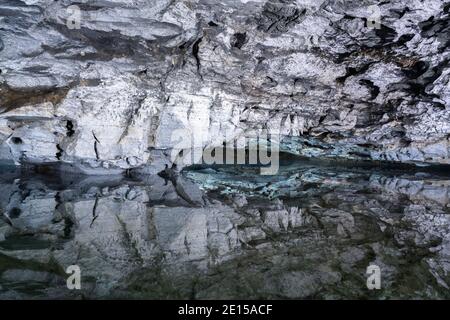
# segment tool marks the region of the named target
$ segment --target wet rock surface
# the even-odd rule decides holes
[[[264,128],[278,132],[287,137],[286,151],[307,156],[323,156],[408,162],[449,163],[449,14],[448,2],[441,0],[350,1],[322,0],[213,1],[209,0],[98,0],[82,1],[60,0],[3,0],[0,6],[0,157],[18,163],[67,163],[89,173],[114,172],[145,167],[148,172],[159,172],[172,162],[170,153],[175,144],[171,133],[182,128],[201,138],[200,147],[223,145],[226,133],[229,138],[246,135],[249,130]]]
[[[449,177],[450,98],[449,43],[449,3],[442,0],[347,1],[331,0],[90,0],[3,0],[0,4],[0,163],[14,163],[16,167],[0,166],[0,298],[334,298],[450,298]],[[177,139],[180,135],[195,137],[198,150],[214,147],[262,129],[282,136],[281,151],[296,156],[282,165],[277,175],[261,176],[259,168],[240,166],[192,167],[183,171],[172,162],[183,158]],[[367,290],[366,269],[371,263],[381,267],[382,290]],[[65,269],[78,264],[82,275],[82,291],[67,289]]]
[[[185,187],[181,194],[173,181],[157,176],[148,176],[144,178],[59,176],[20,173],[10,167],[2,170],[0,189],[0,297],[4,299],[29,298],[172,298],[194,299],[271,298],[358,298],[381,299],[404,298],[448,298],[450,241],[449,198],[450,178],[444,174],[385,168],[364,168],[329,166],[297,161],[291,165],[283,164],[278,176],[257,176],[252,167],[218,167],[200,168],[184,171],[178,178]],[[78,265],[81,270],[82,290],[67,290],[65,269],[71,265]],[[371,263],[381,268],[381,290],[368,291],[366,269]],[[192,201],[201,194],[202,202]]]

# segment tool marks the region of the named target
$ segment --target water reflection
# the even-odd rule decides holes
[[[64,174],[30,174],[7,168],[1,169],[0,190],[0,298],[103,298],[110,297],[133,298],[284,298],[449,298],[450,244],[449,188],[450,178],[433,173],[411,173],[395,169],[378,168],[338,167],[297,163],[283,166],[278,176],[268,177],[255,174],[254,169],[242,167],[202,168],[185,172],[181,175],[152,176],[136,179],[118,177],[83,177]],[[71,291],[66,288],[64,268],[74,264],[79,265],[82,273],[82,291]],[[382,290],[370,292],[366,286],[366,268],[371,262],[380,266],[382,273]]]

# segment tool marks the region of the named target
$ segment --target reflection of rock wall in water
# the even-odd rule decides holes
[[[446,180],[404,175],[397,177],[380,173],[337,172],[330,169],[308,168],[299,173],[298,169],[283,173],[284,189],[280,187],[280,196],[270,200],[264,194],[269,189],[253,188],[257,193],[245,194],[249,182],[244,175],[211,170],[190,172],[189,177],[209,182],[199,184],[208,188],[203,205],[189,204],[189,195],[197,195],[198,190],[181,176],[174,180],[185,187],[182,197],[172,181],[150,176],[145,182],[110,178],[96,180],[65,177],[57,181],[34,178],[16,177],[2,183],[0,200],[3,217],[0,223],[0,293],[3,298],[26,297],[66,297],[83,295],[88,297],[221,298],[264,298],[401,297],[448,297],[449,225],[448,202],[426,196],[432,187],[436,195],[448,192]],[[365,287],[365,268],[372,262],[382,267],[383,291],[376,293],[367,291]],[[63,269],[72,264],[80,265],[82,272],[82,292],[72,292],[66,290]],[[224,188],[228,181],[233,181],[233,187]],[[270,188],[270,181],[264,183]]]
[[[153,185],[145,186],[125,183],[111,186],[106,181],[103,187],[82,181],[70,188],[60,191],[53,190],[38,182],[16,180],[14,185],[1,185],[10,192],[3,193],[2,205],[5,221],[1,228],[2,248],[6,248],[8,254],[26,260],[36,254],[41,262],[48,263],[54,258],[61,267],[76,264],[80,266],[86,279],[95,279],[95,288],[87,287],[96,295],[108,295],[122,277],[134,270],[150,265],[162,256],[165,263],[180,267],[186,262],[195,263],[202,271],[210,263],[215,263],[237,247],[238,243],[235,228],[228,218],[236,215],[232,210],[221,206],[207,208],[191,207],[181,198],[177,199],[175,188],[170,183],[166,186],[163,179],[158,178]],[[18,250],[8,251],[9,246],[26,234],[40,241],[47,241],[47,246],[29,252]],[[151,201],[159,201],[162,194],[164,198],[162,203],[155,206],[150,206]],[[152,189],[158,190],[161,194],[153,193]],[[164,200],[169,206],[165,207]]]

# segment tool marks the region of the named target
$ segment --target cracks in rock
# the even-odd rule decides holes
[[[338,57],[333,59],[336,64],[349,63],[353,60],[360,58],[373,60],[369,63],[393,63],[402,68],[409,68],[419,61],[419,58],[414,56],[408,56],[400,54],[392,55],[392,52],[386,48],[375,48],[363,47],[359,50],[356,50],[348,52],[342,54],[338,54]]]
[[[200,69],[201,65],[199,55],[200,45],[201,41],[202,43],[203,37],[201,37],[193,44],[192,53],[196,61],[197,71],[198,75],[202,78],[202,76],[200,72]]]
[[[437,96],[428,94],[426,91],[427,86],[433,83],[443,72],[443,66],[448,63],[448,59],[431,68],[428,62],[420,60],[416,57],[412,57],[401,55],[391,55],[386,48],[367,48],[357,52],[351,52],[340,57],[336,63],[342,63],[350,58],[366,57],[375,60],[358,69],[359,68],[348,67],[346,75],[337,79],[337,83],[344,83],[348,77],[365,73],[374,63],[394,63],[402,70],[406,77],[406,79],[400,83],[390,85],[390,90],[404,90],[412,95],[417,99],[424,99],[431,103]],[[378,95],[379,91],[368,82],[364,80],[362,84],[369,85],[373,97]],[[404,41],[408,40],[410,37],[409,35]]]
[[[95,131],[92,131],[92,135],[93,135],[95,141],[94,142],[94,149],[97,161],[98,160],[100,159],[99,156],[98,148],[98,144],[100,144],[100,142],[97,138],[94,132]]]
[[[278,84],[278,82],[276,80],[269,76],[266,76],[266,81],[262,83],[262,86],[266,88],[273,88],[277,86]]]
[[[56,157],[58,161],[60,161],[63,153],[65,151],[61,148],[60,144],[57,144],[56,147],[58,151],[56,154]]]
[[[66,215],[64,207],[64,202],[61,198],[61,196],[60,192],[57,192],[54,199],[56,203],[55,207],[55,211],[59,211],[62,216],[64,221],[63,238],[66,239],[72,238],[71,237],[75,223],[70,215]]]
[[[406,13],[411,12],[411,11],[409,7],[406,7],[402,9],[392,9],[389,11],[395,15],[396,15],[396,19],[401,19]]]
[[[241,49],[247,41],[247,32],[241,33],[238,32],[233,35],[233,39],[231,41],[231,46],[237,48],[237,49]]]
[[[126,225],[124,221],[120,218],[118,214],[115,214],[116,218],[122,230],[123,241],[125,245],[125,247],[130,249],[132,257],[139,263],[142,264],[144,260],[142,256],[141,256],[137,247],[137,245],[136,241],[132,239],[131,234],[128,230]]]
[[[72,137],[75,132],[73,129],[74,127],[73,122],[70,120],[66,120],[66,131],[67,129],[66,133],[67,137]]]
[[[258,29],[265,32],[270,33],[279,33],[286,32],[289,27],[300,22],[300,18],[306,14],[307,9],[300,10],[295,4],[295,2],[283,1],[276,2],[274,1],[268,1],[264,6],[263,10],[261,14],[257,19]]]
[[[358,82],[361,84],[369,88],[371,96],[370,100],[373,100],[377,98],[380,92],[380,88],[373,83],[372,81],[366,79],[362,79]]]
[[[401,36],[400,36],[396,43],[395,42],[396,46],[403,46],[407,43],[414,38],[415,35],[413,34],[405,34]]]
[[[348,67],[345,75],[336,79],[337,82],[343,84],[347,79],[347,78],[358,75],[363,74],[374,64],[372,63],[368,63],[358,68]]]
[[[159,15],[163,16],[170,8],[172,6],[175,4],[176,4],[177,0],[170,0],[165,6],[159,13]]]
[[[379,29],[375,29],[375,33],[380,40],[380,44],[378,45],[386,46],[393,43],[393,41],[397,36],[397,32],[393,29],[383,24],[380,24],[380,28]],[[366,22],[367,24],[367,19]]]
[[[129,55],[134,55],[136,59],[144,59],[148,50],[145,40],[138,36],[131,37],[122,35],[119,30],[108,31],[96,30],[83,27],[79,29],[69,29],[64,26],[57,23],[49,22],[50,25],[57,31],[69,39],[71,39],[77,43],[84,41],[96,49],[95,54],[89,54],[83,57],[79,57],[78,59],[94,59],[98,61],[110,61],[114,59]],[[64,52],[61,48],[49,48],[45,51],[59,51]],[[65,48],[66,51],[69,48]]]
[[[436,38],[439,40],[440,44],[439,48],[440,52],[444,52],[450,44],[450,22],[448,16],[437,18],[439,17],[432,16],[427,20],[418,24],[421,29],[421,33],[420,33],[423,38]]]
[[[93,136],[96,142],[100,143],[100,142],[96,136],[93,130],[92,132]]]
[[[219,25],[213,21],[209,21],[208,24],[208,26],[212,27],[216,27]]]
[[[439,96],[427,92],[427,88],[434,83],[434,81],[440,77],[445,69],[448,65],[449,59],[445,59],[437,65],[431,68],[428,65],[428,63],[420,61],[420,63],[414,69],[405,74],[410,77],[411,81],[406,81],[406,91],[414,95],[418,99],[434,103],[436,98],[439,98]],[[401,87],[401,83],[396,85]]]
[[[412,65],[409,69],[404,70],[405,75],[410,79],[416,79],[422,75],[427,71],[429,67],[429,63],[424,61],[418,61]]]
[[[126,125],[126,126],[119,139],[117,143],[119,144],[128,133],[129,132],[129,128],[131,125],[133,121],[135,116],[138,114],[140,109],[141,109],[143,101],[145,101],[146,97],[147,96],[144,97],[139,99],[137,108],[132,108],[134,109],[130,110]]]
[[[189,255],[191,251],[190,248],[190,243],[188,242],[187,235],[185,235],[184,240],[184,245],[186,249],[188,255]]]
[[[192,113],[194,106],[193,102],[191,100],[191,102],[188,108],[187,113],[187,119],[190,120],[190,117]]]
[[[98,196],[96,196],[94,204],[92,211],[92,218],[93,216],[91,223],[90,222],[90,227],[91,229],[95,221],[98,217],[97,211],[98,203],[99,199]]]

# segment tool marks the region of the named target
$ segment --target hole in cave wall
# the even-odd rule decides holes
[[[373,100],[377,98],[380,92],[380,88],[373,83],[372,81],[365,79],[361,79],[359,82],[360,84],[365,86],[369,89],[371,96],[370,100]]]
[[[450,11],[450,3],[446,3],[448,4],[445,4],[443,11],[445,13],[449,13]]]
[[[201,37],[195,42],[192,49],[192,53],[196,61],[197,66],[197,70],[201,69],[200,68],[200,60],[199,55],[200,45],[201,41],[202,43],[203,37]]]
[[[72,129],[74,128],[73,122],[69,120],[67,120],[66,125],[66,129],[67,129],[66,133],[68,137],[74,136],[72,135],[76,132]]]
[[[244,31],[244,33],[235,33],[231,41],[231,45],[236,48],[241,49],[243,46],[247,41],[247,35]]]
[[[56,156],[57,160],[61,160],[62,155],[63,151],[63,149],[59,146],[61,145],[57,144],[56,147],[58,151],[55,156]]]
[[[9,218],[13,219],[17,218],[21,215],[22,211],[20,208],[15,207],[10,210],[9,209],[8,216]]]
[[[21,138],[17,137],[12,137],[11,139],[12,143],[17,145],[22,144],[23,144],[23,140]]]
[[[398,45],[404,45],[408,42],[414,38],[415,34],[404,34],[400,36],[396,43]]]

